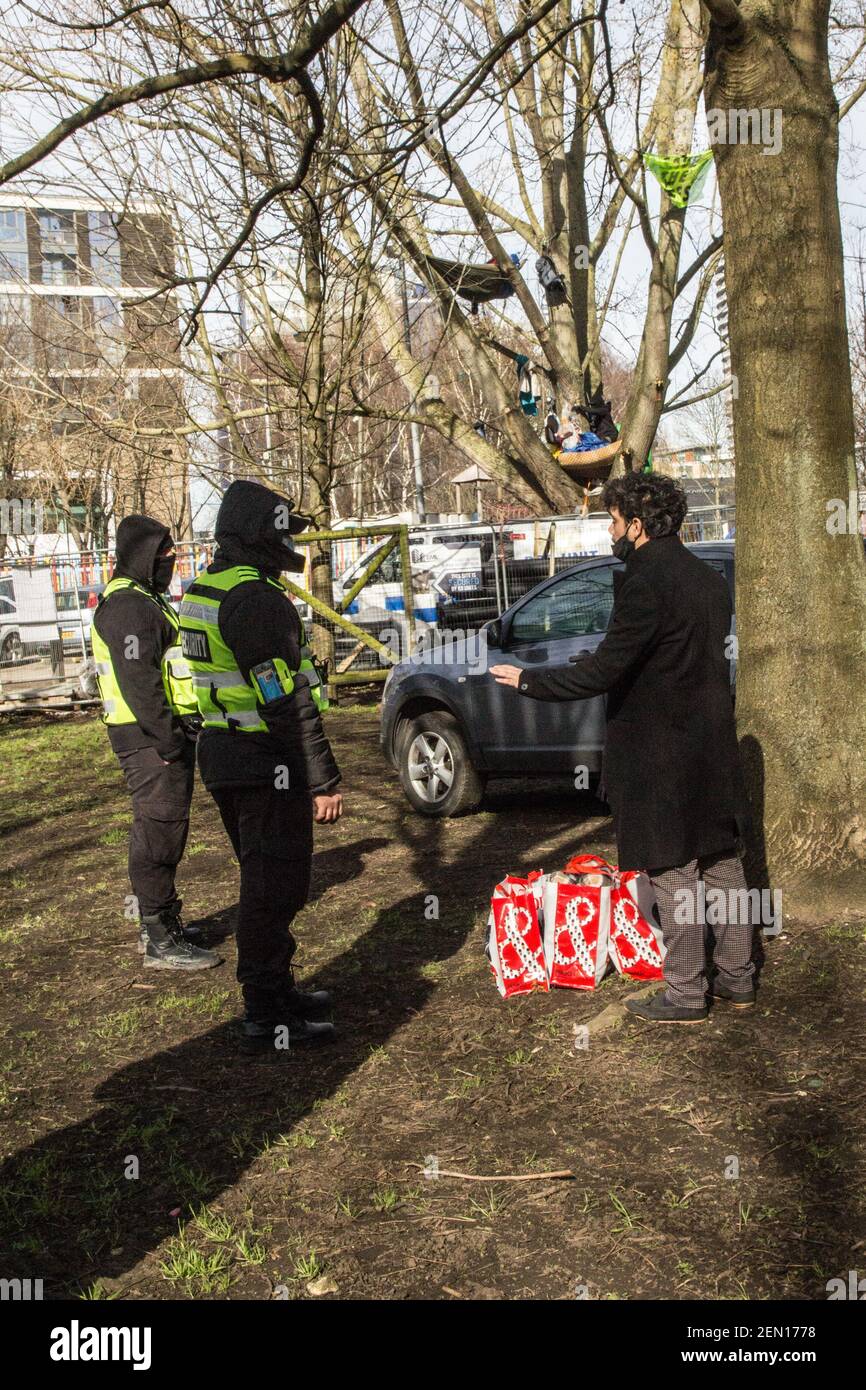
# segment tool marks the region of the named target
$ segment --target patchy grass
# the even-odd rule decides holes
[[[593,995],[565,991],[501,1001],[482,953],[489,889],[507,871],[558,867],[577,850],[613,853],[603,808],[562,781],[492,784],[482,813],[456,821],[425,821],[410,810],[378,751],[375,710],[353,705],[328,714],[328,726],[344,773],[347,815],[336,827],[317,827],[312,897],[296,923],[299,979],[334,992],[340,1041],[331,1049],[259,1063],[240,1056],[231,1021],[238,1008],[232,928],[238,874],[213,802],[197,787],[190,848],[178,878],[188,917],[201,920],[228,959],[223,969],[192,979],[141,970],[123,862],[129,801],[102,727],[89,719],[6,725],[0,790],[4,856],[0,868],[0,1115],[3,1149],[0,1220],[5,1277],[42,1277],[49,1296],[101,1299],[384,1297],[573,1298],[579,1286],[593,1298],[824,1299],[826,1281],[862,1264],[866,1193],[857,1178],[864,1139],[862,1026],[866,923],[856,918],[791,923],[768,946],[758,1006],[744,1016],[717,1010],[700,1030],[657,1029],[631,1019],[577,1048],[575,1031],[631,991],[615,977]],[[508,1179],[570,1168],[572,1181]],[[439,919],[426,915],[429,894],[438,897]]]

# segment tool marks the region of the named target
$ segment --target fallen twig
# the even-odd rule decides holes
[[[440,1168],[436,1170],[436,1177],[452,1177],[469,1181],[494,1182],[504,1181],[511,1182],[521,1182],[541,1180],[572,1180],[576,1177],[572,1170],[559,1170],[541,1173],[514,1175],[474,1175]],[[427,1165],[418,1163],[410,1163],[409,1166],[424,1170]]]

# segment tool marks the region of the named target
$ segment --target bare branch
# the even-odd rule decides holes
[[[60,122],[45,136],[24,153],[0,167],[0,185],[36,165],[72,135],[105,117],[132,105],[181,90],[212,83],[221,79],[246,75],[256,75],[277,83],[297,80],[312,60],[342,26],[363,4],[365,0],[335,0],[328,10],[303,33],[297,45],[286,53],[269,56],[233,52],[214,60],[148,78],[105,94],[95,102],[87,104]]]

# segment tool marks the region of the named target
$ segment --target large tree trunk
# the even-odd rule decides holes
[[[827,0],[743,1],[739,11],[725,0],[707,0],[713,19],[706,59],[705,98],[708,112],[766,108],[782,113],[782,151],[773,155],[744,141],[715,145],[723,217],[732,367],[739,388],[733,403],[737,466],[737,621],[740,653],[737,714],[754,807],[763,823],[756,868],[764,857],[772,880],[788,887],[787,905],[866,903],[866,563],[860,538],[828,531],[833,499],[846,500],[855,485],[853,416],[844,295],[842,242],[837,197],[837,110],[827,56]]]

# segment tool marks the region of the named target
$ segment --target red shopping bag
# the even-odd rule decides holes
[[[617,886],[612,895],[612,917],[609,941],[610,958],[619,973],[637,980],[662,979],[665,950],[660,929],[656,924],[653,914],[655,896],[648,875],[634,870],[619,872]]]
[[[545,887],[543,905],[543,933],[545,957],[550,985],[575,989],[594,989],[603,977],[607,968],[612,885],[610,880],[594,885],[564,881],[562,876],[551,876]]]
[[[509,875],[498,884],[493,892],[488,922],[487,953],[500,993],[505,998],[539,989],[547,991],[549,987],[539,920],[543,886],[546,876],[536,869],[525,878]]]
[[[648,875],[636,870],[620,870],[599,857],[586,855],[573,857],[566,866],[566,872],[581,875],[601,874],[611,879],[611,917],[608,944],[609,957],[618,973],[639,980],[662,979],[662,966],[665,952],[661,932],[654,919],[655,895]]]

